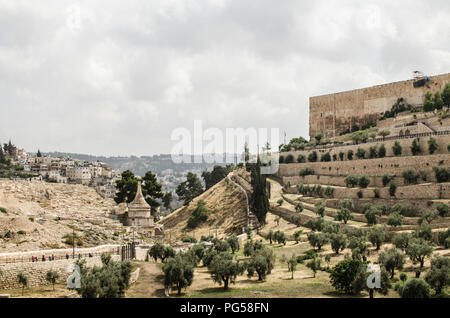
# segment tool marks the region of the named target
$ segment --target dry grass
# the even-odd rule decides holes
[[[22,294],[22,289],[0,290],[0,294],[10,294],[10,298],[59,298],[68,296],[70,294],[74,293],[74,291],[68,289],[66,284],[55,284],[55,291],[53,291],[52,285],[40,286],[25,288],[23,297]]]

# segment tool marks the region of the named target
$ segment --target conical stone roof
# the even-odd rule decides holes
[[[141,185],[141,181],[138,181],[138,183],[136,195],[134,199],[129,205],[129,207],[134,208],[146,209],[150,209],[150,205],[146,202],[144,197],[142,193]]]

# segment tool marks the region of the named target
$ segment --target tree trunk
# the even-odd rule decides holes
[[[369,289],[369,292],[370,298],[374,298],[374,290],[373,289]]]
[[[24,286],[22,286],[22,297],[24,294]]]
[[[394,277],[394,267],[391,271],[391,277],[389,278],[393,279]]]
[[[227,290],[228,290],[229,280],[229,278],[225,278],[227,279],[224,279],[224,289]]]
[[[55,291],[55,284],[53,284],[53,291]]]
[[[179,284],[177,287],[178,293],[178,295],[181,295],[181,292],[182,288]]]

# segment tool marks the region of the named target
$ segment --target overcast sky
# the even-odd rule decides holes
[[[308,97],[411,78],[413,70],[420,70],[430,75],[450,72],[450,0],[372,1],[224,0],[130,0],[42,1],[0,0],[0,142],[10,139],[28,151],[59,151],[107,155],[146,155],[170,152],[174,143],[170,139],[172,130],[179,127],[193,128],[194,119],[203,120],[204,128],[251,127],[277,127],[287,132],[287,137],[308,136]]]

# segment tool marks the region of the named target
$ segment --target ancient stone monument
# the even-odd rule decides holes
[[[128,209],[126,221],[126,225],[134,227],[147,233],[148,236],[151,237],[164,235],[163,229],[161,225],[155,225],[154,218],[151,214],[151,207],[146,201],[142,193],[140,180],[138,183],[136,195],[133,201],[128,204]]]

